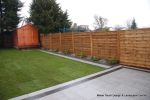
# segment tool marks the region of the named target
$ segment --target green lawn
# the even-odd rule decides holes
[[[41,52],[37,50],[27,51],[21,51],[13,49],[3,49],[1,50],[0,51],[0,100],[4,100],[10,98],[18,96],[32,92],[45,88],[59,84],[65,82],[75,79],[94,73],[104,70],[104,68],[102,68],[86,64],[55,56],[44,53]]]

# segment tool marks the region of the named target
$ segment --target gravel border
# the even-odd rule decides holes
[[[105,65],[97,63],[92,62],[85,60],[80,59],[73,57],[68,56],[59,54],[57,53],[52,52],[43,50],[39,50],[42,52],[46,53],[57,56],[65,58],[72,60],[77,61],[88,64],[94,65],[100,67],[107,68],[111,68],[112,66]]]

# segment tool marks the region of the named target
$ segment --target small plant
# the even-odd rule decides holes
[[[81,52],[77,55],[81,58],[85,58],[86,56],[87,55],[83,52]]]
[[[71,53],[70,50],[65,50],[62,52],[66,55],[70,54]]]
[[[100,60],[98,57],[94,56],[92,56],[91,59],[92,61],[96,61]]]
[[[109,64],[114,65],[119,63],[119,61],[115,58],[111,58],[113,59],[109,59],[108,62]]]
[[[58,49],[54,49],[53,52],[58,52],[60,50]]]

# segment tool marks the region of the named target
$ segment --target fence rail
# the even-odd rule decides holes
[[[115,58],[119,60],[121,64],[136,66],[147,68],[150,68],[150,28],[145,29],[130,30],[124,31],[115,31],[103,32],[93,33],[95,32],[81,33],[83,32],[78,33],[72,32],[74,33],[65,33],[47,34],[43,34],[41,35],[41,39],[42,47],[46,49],[49,49],[63,51],[67,50],[77,55],[82,52],[86,54],[88,56],[95,56],[97,57],[106,59]]]

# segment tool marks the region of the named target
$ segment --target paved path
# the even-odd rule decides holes
[[[46,95],[43,97],[36,98],[36,100],[150,100],[150,72],[139,71],[137,70],[126,68],[120,68],[117,70],[113,71],[101,76],[91,79],[80,84],[72,85],[72,86],[65,89],[60,90],[56,92]],[[28,98],[24,100],[33,100],[33,98]],[[18,99],[13,99],[16,100]]]

